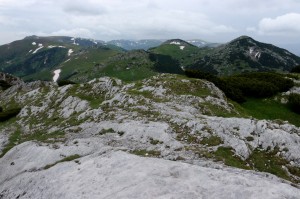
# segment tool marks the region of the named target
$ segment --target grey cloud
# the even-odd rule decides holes
[[[71,1],[73,2],[68,2],[64,5],[63,9],[66,13],[70,13],[76,15],[87,16],[91,16],[102,15],[106,13],[108,13],[107,12],[106,8],[98,4],[86,2],[80,1]]]
[[[263,33],[276,34],[281,33],[286,34],[291,33],[295,33],[299,34],[300,32],[300,14],[298,13],[288,13],[283,15],[282,15],[275,18],[266,18],[262,19],[259,23],[259,31]]]
[[[300,43],[299,37],[291,37],[287,34],[273,34],[276,32],[298,32],[299,20],[295,26],[291,22],[291,16],[285,16],[286,13],[300,13],[300,0],[267,0],[263,1],[259,0],[182,0],[71,0],[21,0],[0,0],[0,23],[1,27],[0,40],[0,44],[10,42],[12,38],[20,39],[18,33],[53,35],[54,34],[79,35],[105,40],[118,39],[127,39],[160,38],[164,39],[173,38],[181,38],[185,39],[196,38],[212,41],[222,42],[226,42],[237,36],[247,34],[262,41],[268,40],[270,42],[276,41],[291,40]],[[280,24],[281,19],[284,23]]]

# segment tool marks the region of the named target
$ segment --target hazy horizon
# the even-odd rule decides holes
[[[12,42],[23,38],[30,35],[47,36],[56,35],[80,37],[97,39],[106,41],[110,40],[121,39],[139,40],[140,39],[166,39],[179,38],[184,40],[191,39],[200,39],[210,42],[225,43],[242,35],[247,35],[259,41],[266,43],[270,43],[283,47],[294,45],[295,47],[288,49],[294,52],[297,47],[295,44],[300,44],[300,1],[294,0],[268,0],[264,1],[252,0],[226,0],[222,1],[212,0],[188,0],[184,1],[174,0],[127,0],[126,2],[121,0],[89,0],[85,1],[75,0],[62,0],[58,2],[53,0],[24,0],[20,1],[14,0],[0,0],[0,23],[1,27],[0,38],[0,45]]]

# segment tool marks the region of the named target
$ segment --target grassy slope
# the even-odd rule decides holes
[[[117,67],[112,67],[112,66],[104,69],[103,72],[105,75],[115,77],[120,79],[124,81],[132,81],[141,80],[147,78],[156,74],[159,74],[148,67],[142,67],[119,70],[118,69]]]
[[[115,55],[119,53],[119,51],[110,49],[108,48],[98,47],[100,48],[90,48],[78,55],[79,56],[70,57],[70,61],[61,64],[62,71],[61,76],[61,78],[65,78],[75,72],[79,73],[80,74],[84,74],[89,76],[93,76],[95,71],[94,69],[96,65],[98,65],[106,63],[106,60]]]
[[[165,55],[168,55],[177,60],[183,65],[188,65],[194,62],[201,54],[202,50],[199,48],[191,45],[185,46],[186,47],[182,50],[180,49],[180,45],[169,44],[165,44],[155,48],[148,50],[153,53]]]
[[[289,109],[287,105],[283,104],[282,104],[271,99],[259,99],[249,98],[248,97],[247,102],[241,104],[241,107],[244,108],[246,113],[258,119],[262,119],[279,120],[289,121],[290,123],[300,127],[300,125],[299,114],[297,114],[293,112]]]
[[[101,72],[103,76],[110,76],[118,78],[124,81],[134,81],[139,80],[150,77],[158,73],[154,70],[154,63],[150,60],[149,55],[147,52],[140,50],[136,50],[134,51],[130,51],[125,53],[119,54],[113,57],[111,57],[107,64],[107,66],[103,68],[100,72]]]

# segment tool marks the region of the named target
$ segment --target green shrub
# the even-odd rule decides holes
[[[295,112],[300,114],[300,94],[297,94],[293,93],[289,95],[288,100],[288,104],[291,109]]]
[[[0,112],[0,122],[3,122],[9,120],[9,119],[14,117],[18,115],[21,110],[21,108],[13,108],[15,109],[10,109],[3,112]]]
[[[57,83],[59,87],[71,84],[77,84],[75,82],[68,80],[61,80],[57,81]]]
[[[6,81],[2,80],[0,80],[0,89],[1,87],[4,91],[5,90],[12,86],[13,85],[8,84]]]
[[[300,73],[300,65],[299,65],[295,67],[290,71],[293,73]]]
[[[246,97],[262,98],[269,97],[273,96],[279,92],[283,92],[287,91],[294,86],[294,82],[291,80],[284,77],[283,75],[275,73],[259,72],[245,74],[237,75],[226,77],[218,77],[209,73],[207,73],[195,70],[187,70],[185,72],[188,77],[196,78],[205,79],[212,82],[219,88],[224,92],[227,97],[237,102],[241,103],[246,101]]]
[[[52,164],[46,165],[44,168],[45,170],[50,168],[54,166],[59,163],[71,161],[77,159],[81,157],[80,155],[76,154],[74,155],[68,156]]]
[[[221,144],[223,144],[223,140],[219,137],[214,135],[211,136],[207,138],[208,137],[204,137],[200,142],[201,144],[211,146],[217,146]]]
[[[243,96],[255,97],[259,98],[266,97],[270,97],[274,95],[278,92],[279,92],[279,88],[268,82],[255,79],[248,78],[244,77],[238,77],[232,76],[234,77],[230,77],[224,78],[224,81],[231,87],[233,87],[237,89],[241,92]]]
[[[194,78],[205,79],[209,81],[214,83],[217,87],[223,91],[227,97],[235,101],[240,103],[246,101],[246,100],[241,91],[233,86],[228,84],[227,82],[216,76],[212,74],[204,72],[197,70],[185,70],[185,74],[189,77]]]
[[[250,73],[239,75],[237,76],[241,77],[250,78],[252,81],[256,81],[267,82],[278,88],[278,91],[281,92],[285,92],[289,90],[290,88],[294,86],[294,82],[290,79],[285,78],[285,75],[279,74],[280,73],[262,72],[252,72],[254,73]]]

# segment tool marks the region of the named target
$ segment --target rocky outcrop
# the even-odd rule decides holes
[[[4,170],[0,167],[0,172],[6,176],[11,174],[10,179],[7,177],[5,182],[0,182],[0,196],[4,198],[107,198],[204,198],[263,198],[267,199],[276,198],[297,198],[300,194],[300,190],[282,182],[278,179],[273,177],[267,177],[263,174],[235,169],[219,169],[173,161],[154,158],[139,157],[120,151],[114,151],[99,144],[98,151],[70,162],[63,162],[46,169],[45,165],[50,163],[50,160],[60,160],[62,154],[68,154],[72,146],[63,147],[59,149],[53,149],[43,146],[38,146],[32,142],[25,145],[21,146],[10,153],[10,160],[7,155],[5,160],[9,163],[4,165],[11,170]],[[72,150],[84,155],[84,144],[88,144],[87,140],[79,142],[77,148]],[[48,154],[47,159],[42,154]],[[23,160],[19,157],[26,157]],[[25,161],[27,164],[20,164]],[[93,144],[92,140],[88,140]]]
[[[24,83],[21,79],[12,75],[5,73],[0,72],[0,88],[4,90],[14,85],[16,85]]]
[[[162,74],[139,82],[125,83],[117,79],[107,77],[96,79],[84,84],[69,85],[58,87],[52,83],[31,87],[26,82],[23,87],[31,90],[21,89],[17,92],[12,92],[15,88],[11,87],[0,97],[4,107],[9,106],[11,100],[23,107],[15,123],[6,123],[0,126],[0,151],[7,151],[0,160],[0,196],[7,198],[21,197],[26,198],[95,198],[141,198],[143,193],[146,198],[168,197],[179,198],[216,198],[233,193],[229,198],[245,198],[256,198],[262,196],[266,198],[282,197],[291,198],[299,196],[299,177],[295,171],[300,168],[300,129],[289,122],[260,120],[242,117],[236,108],[215,85],[208,81],[191,79],[176,75]],[[269,166],[280,171],[279,178],[271,174],[244,170],[226,166],[228,159],[235,162],[231,166],[253,170],[261,169],[256,163],[257,158],[265,158],[266,172]]]

